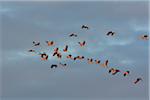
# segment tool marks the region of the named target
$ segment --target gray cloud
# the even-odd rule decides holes
[[[109,100],[127,98],[129,98],[124,100],[132,100],[140,98],[143,100],[148,100],[148,45],[147,41],[138,41],[138,35],[148,32],[148,2],[35,2],[4,2],[0,13],[2,17],[2,52],[3,50],[2,59],[2,94],[3,100],[15,99],[20,98],[23,100],[27,98],[35,99],[33,98],[41,98],[57,100],[57,98],[69,98],[69,100],[76,98],[83,100],[86,98],[96,99],[100,100],[103,99]],[[39,57],[26,52],[32,45],[32,40],[40,41],[42,45],[39,50],[46,51],[51,54],[54,47],[50,48],[46,48],[45,40],[54,40],[59,48],[63,48],[67,43],[71,49],[69,52],[75,56],[78,55],[83,55],[86,57],[91,57],[102,60],[102,62],[109,58],[110,62],[110,67],[117,67],[124,71],[131,70],[131,75],[124,79],[121,74],[114,77],[108,74],[107,70],[95,65],[90,65],[86,64],[86,61],[80,62],[79,61],[75,62],[64,59],[63,62],[65,62],[69,65],[67,69],[60,68],[53,70],[48,70],[51,64],[60,62],[50,56],[49,62],[44,62],[40,61]],[[136,86],[132,83],[135,78],[140,76],[143,77],[144,81]],[[110,30],[115,31],[117,35],[114,37],[108,37],[104,34]],[[75,39],[69,39],[68,34],[74,32],[75,32],[80,36]],[[77,42],[87,40],[87,45],[81,49],[79,47]],[[87,31],[85,30],[81,30],[80,27],[83,24],[88,24],[91,29]]]

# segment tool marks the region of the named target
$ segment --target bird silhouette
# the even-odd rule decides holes
[[[87,29],[88,31],[89,27],[86,25],[82,25],[81,29],[82,28],[83,29]]]

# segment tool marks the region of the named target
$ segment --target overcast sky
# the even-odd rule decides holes
[[[143,34],[148,34],[148,2],[97,2],[52,2],[1,2],[1,7],[0,11],[2,32],[2,72],[2,87],[1,89],[3,100],[27,100],[44,100],[109,100],[148,100],[148,41],[143,41],[139,39],[139,36]],[[86,57],[91,57],[95,59],[99,59],[103,62],[108,58],[110,62],[109,66],[117,68],[123,71],[130,70],[131,74],[125,78],[121,73],[114,76],[108,74],[108,70],[99,66],[94,64],[92,65],[87,64],[86,60],[82,61],[71,61],[64,58],[61,61],[56,59],[51,56],[54,48],[58,47],[62,49],[67,43],[69,46],[69,51],[73,56],[82,55]],[[27,51],[32,48],[32,41],[41,41],[41,46],[33,49],[45,52],[50,55],[48,61],[41,61],[39,56],[33,55]],[[49,70],[50,65],[60,63],[58,62],[67,63],[67,69],[61,68],[53,69]],[[53,40],[57,44],[53,47],[47,47],[45,43],[46,40]],[[142,77],[143,81],[136,85],[132,82],[138,77]],[[112,37],[105,36],[108,31],[115,31],[116,35]],[[79,47],[78,42],[86,40],[86,46],[82,48]],[[78,34],[78,38],[69,38],[68,35],[73,32]],[[86,24],[91,28],[88,30],[82,30],[80,26]]]

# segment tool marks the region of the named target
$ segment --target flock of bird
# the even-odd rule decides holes
[[[129,72],[131,71],[127,70],[124,72],[123,73],[120,69],[114,68],[110,68],[109,65],[109,60],[105,60],[102,64],[101,60],[99,60],[91,58],[86,58],[83,56],[76,56],[74,57],[70,54],[69,53],[66,57],[66,58],[74,61],[77,60],[81,60],[86,59],[88,64],[98,64],[102,67],[108,69],[108,73],[112,75],[116,75],[118,73],[122,73],[124,77],[126,77],[131,73]],[[60,47],[59,49],[58,47],[54,49],[52,56],[55,57],[55,56],[59,59],[61,59],[63,55],[62,54],[60,51]],[[49,55],[44,52],[42,53],[38,53],[38,55],[40,55],[41,60],[47,61],[49,57]],[[51,69],[59,67],[59,65],[64,67],[68,65],[65,63],[61,63],[61,62],[58,64],[52,64],[50,67]],[[150,37],[146,34],[145,34],[141,36],[140,35],[140,39],[144,40],[148,40],[149,38]],[[54,46],[55,44],[55,42],[53,41],[46,41],[44,42],[48,45],[46,46]],[[83,47],[87,45],[86,42],[87,41],[80,41],[82,42],[78,42],[78,45],[81,47]],[[141,77],[136,78],[133,82],[135,84],[136,84],[143,80]],[[114,36],[116,33],[112,31],[110,31],[106,33],[106,36]],[[90,29],[89,26],[85,25],[83,25],[82,24],[81,29],[89,30]],[[41,45],[40,42],[37,42],[33,41],[33,46],[35,47],[36,45],[36,47]],[[64,49],[63,47],[63,52],[66,52],[67,54],[69,47],[67,44]],[[78,37],[78,35],[74,33],[72,33],[68,35],[70,36],[68,37]],[[27,51],[29,52],[35,53],[37,54],[36,50],[31,49],[29,50]]]

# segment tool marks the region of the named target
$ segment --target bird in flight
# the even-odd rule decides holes
[[[33,41],[34,46],[39,46],[40,44],[40,42],[37,42]]]
[[[82,25],[81,29],[82,28],[83,29],[87,29],[88,31],[89,27],[86,25]]]
[[[76,56],[78,57],[74,57],[74,61],[75,60],[79,59],[80,60],[84,59],[84,56]]]
[[[110,35],[113,36],[115,35],[115,32],[110,31],[105,35],[110,36]]]
[[[55,48],[54,51],[53,56],[57,55],[58,53],[59,48]]]
[[[66,58],[71,59],[73,59],[71,54],[70,54],[66,56]]]
[[[117,74],[117,73],[121,71],[119,70],[114,68],[110,68],[112,69],[109,69],[109,73],[111,73],[113,75]]]
[[[50,46],[54,45],[54,41],[46,41],[47,45]]]
[[[97,64],[100,64],[100,60],[95,60],[96,65]]]
[[[108,67],[108,65],[109,61],[107,59],[105,62],[100,65],[103,67]]]
[[[57,68],[59,66],[55,64],[53,64],[52,63],[51,68]]]
[[[64,67],[64,66],[68,66],[67,65],[66,63],[62,64],[64,63],[59,63],[60,65]]]
[[[92,58],[88,58],[88,60],[87,58],[88,64],[93,64],[93,59]]]
[[[70,37],[78,37],[76,36],[78,35],[73,33],[68,36]]]
[[[68,50],[68,46],[67,44],[63,50],[65,52],[69,51]]]
[[[54,52],[58,52],[59,48],[55,48],[54,51]]]
[[[34,52],[36,51],[31,49],[29,50],[27,51],[29,52]]]
[[[45,53],[40,54],[41,56],[41,60],[48,60],[48,55]]]
[[[129,75],[130,71],[126,71],[126,73],[125,71],[123,75],[125,76]]]
[[[57,53],[57,58],[62,58],[62,57],[61,53]]]
[[[149,36],[147,35],[143,35],[139,37],[143,40],[148,40],[149,38]]]
[[[86,41],[85,43],[85,41],[81,42],[78,42],[81,47],[85,46]]]
[[[137,78],[134,82],[134,84],[136,84],[141,81],[142,81],[142,78]]]

